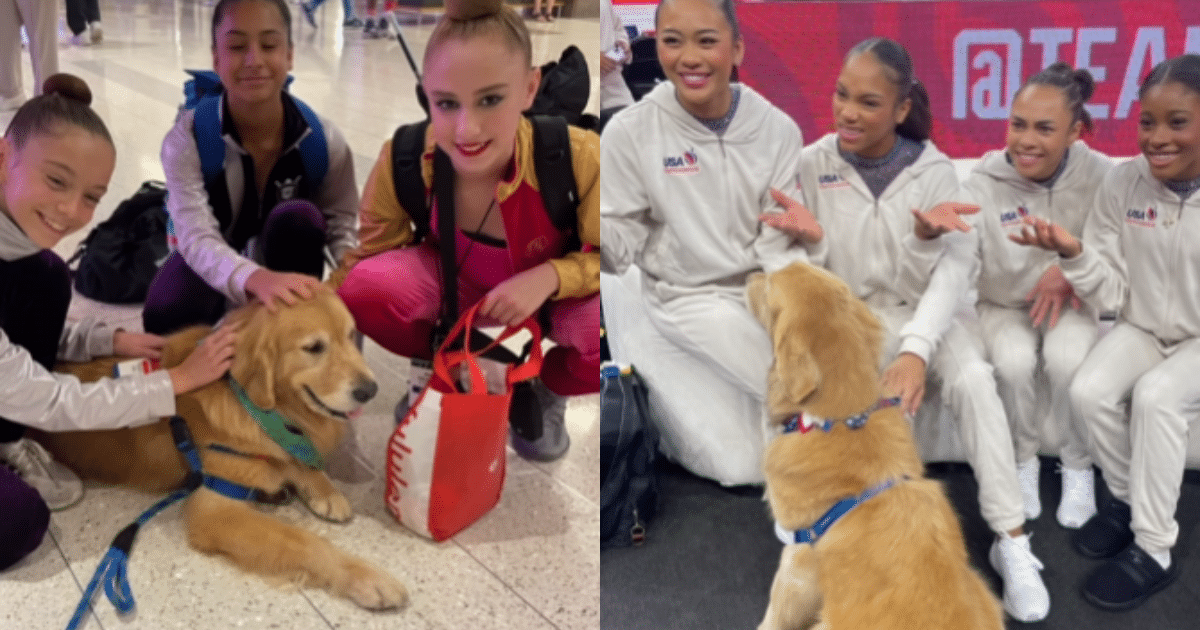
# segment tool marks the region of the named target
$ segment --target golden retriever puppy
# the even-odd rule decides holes
[[[799,262],[773,274],[751,278],[747,291],[749,307],[770,333],[776,357],[769,376],[767,408],[772,429],[793,421],[801,430],[783,432],[768,445],[764,462],[768,502],[779,529],[792,531],[810,528],[841,500],[859,496],[890,481],[895,484],[866,499],[841,517],[814,544],[788,544],[784,549],[761,630],[819,627],[834,630],[932,629],[943,630],[984,630],[1004,628],[999,602],[969,564],[959,523],[939,483],[925,479],[909,426],[898,406],[881,405],[879,360],[883,329],[865,304],[853,296],[841,280],[824,270]]]
[[[258,302],[231,312],[226,319],[242,323],[230,374],[259,409],[275,409],[308,438],[323,457],[327,457],[341,440],[346,424],[378,390],[374,377],[354,343],[354,321],[343,303],[331,290],[322,288],[314,298],[271,314]],[[222,555],[246,570],[324,588],[371,610],[400,607],[408,600],[404,586],[385,571],[340,550],[320,536],[255,509],[249,502],[231,499],[202,485],[185,499],[184,514],[189,544],[201,552]],[[302,463],[269,437],[232,392],[228,380],[224,379],[177,398],[177,412],[189,426],[205,473],[275,495],[288,487],[319,517],[338,522],[348,521],[353,513],[346,497],[332,485],[325,472]],[[59,460],[86,478],[159,492],[182,487],[189,467],[175,445],[167,419],[135,429],[44,434],[35,436]],[[197,326],[170,336],[163,352],[163,367],[179,365],[210,328]],[[82,364],[60,364],[59,369],[89,381],[111,374],[115,358]]]

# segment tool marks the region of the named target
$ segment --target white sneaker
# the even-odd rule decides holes
[[[1026,462],[1018,463],[1017,468],[1018,479],[1023,502],[1023,507],[1026,518],[1030,520],[1036,519],[1042,511],[1039,494],[1040,461],[1036,456]]]
[[[1077,529],[1097,513],[1094,485],[1094,473],[1092,468],[1078,469],[1059,467],[1062,475],[1062,497],[1056,515],[1058,521],[1064,528]]]
[[[82,47],[90,46],[92,42],[90,38],[87,35],[87,30],[79,34],[70,36],[70,44]]]
[[[7,111],[14,111],[20,108],[27,100],[23,94],[19,94],[12,97],[0,97],[0,112]]]
[[[83,487],[79,478],[70,470],[54,460],[48,452],[39,444],[28,438],[22,438],[14,442],[0,443],[0,465],[6,465],[38,492],[51,510],[62,510],[76,503],[83,497]]]
[[[1044,620],[1048,614],[1050,605],[1049,594],[1039,572],[1044,566],[1032,552],[1028,535],[1012,538],[1005,535],[995,539],[989,553],[989,560],[994,569],[999,573],[1003,582],[1003,607],[1016,621],[1033,622]]]
[[[101,24],[98,20],[89,24],[90,38],[92,43],[98,43],[102,41],[103,37],[103,29]]]

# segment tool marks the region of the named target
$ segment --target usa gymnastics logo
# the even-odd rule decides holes
[[[1020,225],[1025,217],[1029,216],[1029,212],[1026,207],[1021,206],[1013,210],[1001,212],[1000,216],[1001,226],[1006,228]]]
[[[849,187],[850,183],[839,175],[837,174],[826,174],[818,176],[818,184],[820,189],[828,189]]]
[[[1143,210],[1131,209],[1127,210],[1126,221],[1128,224],[1144,227],[1154,227],[1156,223],[1157,213],[1152,207]]]
[[[663,159],[664,170],[666,174],[678,175],[679,174],[696,174],[700,172],[700,166],[698,161],[698,157],[694,151],[686,151],[680,156],[668,156]]]

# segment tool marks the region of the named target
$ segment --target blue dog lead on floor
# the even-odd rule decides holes
[[[180,416],[173,416],[170,421],[173,438],[178,449],[185,457],[190,468],[183,487],[155,504],[117,534],[107,552],[100,562],[79,603],[72,618],[67,626],[67,630],[78,630],[102,581],[107,597],[120,614],[129,614],[136,606],[127,578],[126,562],[139,527],[172,504],[184,498],[202,485],[229,498],[241,501],[261,496],[261,491],[203,473],[199,456],[185,421]]]

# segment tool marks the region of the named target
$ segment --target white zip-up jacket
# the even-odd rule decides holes
[[[1153,335],[1165,344],[1173,344],[1200,336],[1200,195],[1193,194],[1185,201],[1150,174],[1145,156],[1140,156],[1116,166],[1105,179],[1096,198],[1096,207],[1088,217],[1083,232],[1083,252],[1077,257],[1060,262],[1065,276],[1080,297],[1099,311],[1119,311],[1119,319]]]
[[[15,344],[0,329],[0,417],[45,431],[88,430],[110,429],[142,425],[176,413],[173,386],[166,371],[160,370],[147,375],[139,374],[83,384],[75,376],[53,373],[44,369],[25,348]],[[112,355],[113,329],[93,318],[76,322],[67,322],[60,340],[58,358],[70,361],[85,361],[97,356]],[[5,212],[0,211],[0,260],[12,261],[38,253],[41,249],[28,238]]]
[[[635,104],[621,111],[610,120],[601,139],[602,148],[601,209],[602,270],[619,274],[635,263],[657,282],[649,283],[675,294],[724,286],[741,291],[749,274],[759,270],[773,271],[809,256],[789,235],[759,222],[761,212],[783,210],[768,194],[772,186],[799,200],[798,175],[802,137],[794,120],[743,84],[738,109],[724,135],[719,137],[701,124],[677,103],[674,85],[665,81]]]
[[[824,229],[825,266],[848,284],[853,293],[875,309],[909,311],[913,314],[899,332],[901,352],[912,352],[927,362],[950,324],[971,278],[971,252],[975,246],[973,233],[954,232],[926,241],[915,237],[912,209],[927,210],[945,201],[963,201],[953,163],[928,140],[916,162],[901,172],[876,199],[853,166],[839,154],[836,134],[830,133],[804,149],[801,164],[803,201]],[[963,250],[958,255],[942,257],[948,245]],[[930,284],[937,266],[942,279]]]
[[[1092,149],[1084,141],[1076,141],[1069,150],[1064,170],[1050,188],[1021,176],[1007,159],[1005,150],[995,150],[986,154],[963,184],[969,201],[982,207],[976,221],[980,234],[980,275],[978,283],[979,300],[1007,308],[1024,308],[1027,304],[1025,298],[1048,268],[1061,262],[1056,253],[1011,242],[1008,235],[1021,233],[1024,217],[1033,216],[1057,223],[1078,238],[1082,233],[1085,219],[1092,210],[1095,196],[1105,176],[1113,167],[1112,159]]]
[[[256,262],[241,255],[225,241],[205,189],[199,154],[193,132],[194,110],[184,110],[163,141],[161,155],[168,191],[166,207],[174,226],[178,250],[188,266],[210,285],[238,305],[246,303],[245,282],[251,274],[261,268]],[[352,154],[344,138],[331,121],[319,115],[325,134],[329,156],[327,172],[317,195],[312,201],[321,211],[327,222],[327,243],[336,261],[357,244],[356,225],[359,197],[353,170]],[[225,134],[225,175],[234,217],[239,213],[245,185],[255,186],[255,182],[246,182],[240,157],[249,153],[229,135]],[[281,154],[296,150],[302,135],[292,146],[284,148]]]

